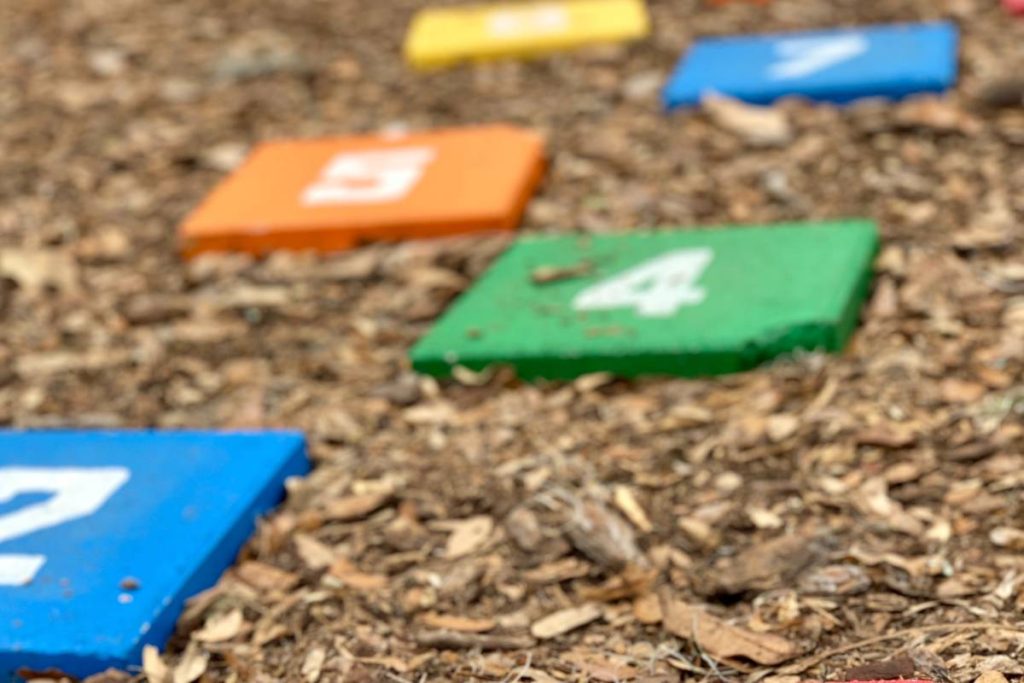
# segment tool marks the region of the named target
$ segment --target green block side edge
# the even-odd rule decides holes
[[[475,358],[470,354],[461,355],[458,362],[453,364],[421,349],[430,335],[429,331],[410,351],[411,366],[417,372],[440,378],[451,377],[455,364],[479,372],[491,366],[512,368],[520,379],[570,380],[586,374],[605,372],[624,378],[647,376],[703,377],[743,372],[753,369],[769,361],[784,358],[798,351],[816,351],[839,352],[844,348],[858,325],[861,308],[870,290],[874,274],[874,260],[879,248],[879,236],[876,223],[863,219],[822,221],[828,224],[859,224],[871,230],[873,239],[870,250],[865,256],[862,272],[846,299],[847,303],[838,321],[807,322],[777,333],[769,331],[756,340],[751,340],[738,353],[735,349],[631,355],[601,354],[584,357],[517,356],[497,361],[491,358]],[[552,236],[525,237],[514,243],[492,264],[474,286],[480,285],[491,273],[496,271],[507,254],[520,243],[557,238],[565,235]],[[726,226],[710,229],[725,229],[739,227],[777,227],[772,225],[754,226]],[[456,300],[435,326],[461,302]],[[788,222],[780,225],[792,226],[804,224]],[[693,231],[709,229],[696,227]]]

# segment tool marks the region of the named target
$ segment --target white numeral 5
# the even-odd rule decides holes
[[[773,80],[789,80],[809,76],[865,53],[869,47],[868,41],[860,33],[836,37],[813,37],[786,39],[775,44],[775,50],[781,60],[769,66],[768,77]]]
[[[435,150],[427,147],[404,148],[339,154],[331,159],[317,180],[303,191],[301,202],[308,206],[332,204],[364,204],[381,203],[400,200],[406,196],[420,180],[426,168],[435,158]]]
[[[592,285],[577,294],[573,301],[573,308],[578,311],[604,310],[632,307],[640,317],[667,317],[676,313],[680,307],[697,305],[704,301],[707,292],[696,284],[715,256],[711,248],[702,247],[675,250],[655,257],[607,279]]]
[[[17,495],[36,494],[53,494],[46,499],[0,516],[0,544],[54,526],[94,514],[130,479],[130,472],[122,467],[83,468],[21,467],[0,467],[0,503],[13,501]],[[32,580],[45,563],[46,557],[42,555],[0,554],[0,586],[18,586],[26,584]]]

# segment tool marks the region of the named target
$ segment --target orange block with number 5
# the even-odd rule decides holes
[[[209,250],[235,250],[259,254],[278,249],[342,250],[368,241],[434,237],[475,231],[516,229],[529,198],[542,177],[544,165],[543,143],[537,134],[511,126],[494,125],[405,135],[366,136],[319,140],[270,142],[257,147],[245,163],[215,189],[180,227],[181,248],[186,257]]]

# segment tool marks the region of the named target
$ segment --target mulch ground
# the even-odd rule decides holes
[[[403,66],[399,49],[414,1],[308,0],[296,3],[108,0],[28,0],[0,4],[0,424],[19,427],[294,427],[306,430],[317,469],[266,522],[219,585],[193,602],[166,652],[147,657],[146,673],[153,681],[557,681],[796,680],[839,677],[851,666],[889,659],[887,674],[992,683],[1024,674],[1024,425],[1024,106],[992,108],[1024,68],[1024,22],[1008,18],[994,0],[781,0],[710,7],[693,0],[651,0],[654,35],[637,45],[418,75]],[[525,231],[608,231],[660,225],[711,225],[864,216],[878,221],[885,242],[861,328],[842,356],[806,354],[742,375],[703,380],[661,379],[626,382],[596,374],[571,383],[524,384],[500,371],[440,382],[410,374],[406,350],[508,242],[496,236],[374,246],[338,255],[279,254],[262,261],[227,254],[182,263],[175,253],[174,227],[200,199],[258,140],[509,120],[545,134],[552,166],[525,219]],[[709,111],[663,115],[657,89],[693,35],[952,17],[963,29],[961,85],[947,98],[835,108],[788,101],[772,111],[791,125],[791,136],[765,146]]]

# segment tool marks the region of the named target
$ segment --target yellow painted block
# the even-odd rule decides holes
[[[413,19],[405,43],[405,57],[414,67],[426,69],[447,66],[463,61],[485,60],[508,57],[526,58],[594,43],[620,42],[644,37],[649,31],[649,20],[643,0],[564,0],[560,2],[507,3],[453,8],[430,8],[422,10]]]

